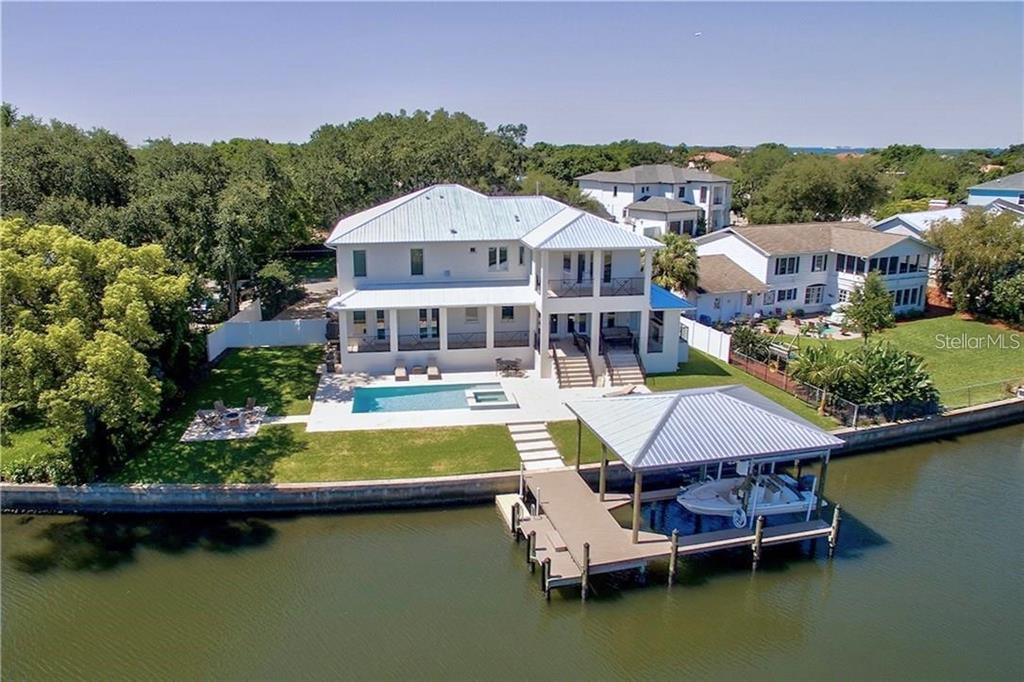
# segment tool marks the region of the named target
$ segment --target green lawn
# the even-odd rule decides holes
[[[45,440],[48,430],[42,426],[31,426],[10,432],[11,445],[0,448],[0,466],[4,469],[35,457],[44,459],[54,450]]]
[[[975,403],[1003,398],[1001,382],[1024,380],[1024,333],[973,320],[964,320],[957,315],[904,322],[873,337],[889,340],[899,347],[922,356],[946,407],[957,407],[967,403],[967,386],[996,383],[992,386],[972,389],[971,402]],[[855,339],[830,341],[846,348],[863,341]],[[830,342],[815,339],[803,338],[798,341],[804,345]],[[968,344],[981,344],[975,348],[964,348],[963,338],[969,339]]]
[[[839,424],[830,418],[818,415],[815,409],[797,398],[748,374],[740,369],[720,361],[713,357],[691,348],[688,362],[681,365],[677,372],[670,374],[648,374],[646,385],[653,391],[674,390],[731,384],[742,384],[758,392],[807,420],[826,429],[836,428]]]
[[[179,443],[179,439],[199,408],[211,408],[214,400],[221,399],[229,406],[243,405],[247,396],[254,397],[258,405],[268,405],[268,415],[308,414],[317,384],[316,366],[323,352],[319,346],[240,349],[231,352],[187,397],[145,450],[125,465],[112,479],[117,482],[222,483],[247,483],[333,481],[428,476],[518,469],[519,460],[507,429],[503,426],[318,433],[305,433],[305,424],[263,426],[255,438],[230,441]]]
[[[501,425],[447,428],[306,433],[304,424],[262,426],[257,437],[232,441],[179,443],[180,431],[159,439],[144,453],[134,459],[113,478],[116,483],[268,483],[359,480],[463,474],[518,469],[519,459],[507,429]]]
[[[294,275],[302,281],[311,281],[329,279],[336,276],[336,261],[333,254],[313,259],[307,259],[291,258],[284,261],[285,267]]]
[[[570,421],[560,421],[547,423],[548,430],[565,463],[569,465],[575,465],[577,434],[577,423],[574,419]],[[581,451],[581,463],[595,463],[600,461],[601,451],[601,446],[599,441],[585,425],[582,430]],[[614,459],[614,455],[609,455],[610,459]]]

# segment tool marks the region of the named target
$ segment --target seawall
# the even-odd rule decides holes
[[[0,483],[0,503],[4,511],[51,513],[279,513],[388,509],[466,504],[488,502],[497,494],[516,492],[519,484],[519,471],[509,471],[444,477],[321,483],[213,485],[207,484],[159,484],[137,485],[98,484],[78,486]],[[835,432],[848,446],[833,454],[844,455],[948,437],[999,426],[1024,422],[1024,400],[1012,399],[1001,402],[957,410],[931,418],[859,429],[843,429]],[[609,470],[609,487],[625,489],[629,486],[630,474],[620,463],[614,463]],[[587,481],[596,485],[599,465],[591,464],[580,467]],[[662,480],[647,479],[651,485],[673,485],[673,476],[665,475]]]

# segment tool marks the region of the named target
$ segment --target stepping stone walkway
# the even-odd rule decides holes
[[[544,422],[509,424],[507,426],[526,471],[535,471],[548,469],[563,468],[565,465],[548,431]]]

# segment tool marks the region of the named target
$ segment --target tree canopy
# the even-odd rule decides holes
[[[867,274],[862,285],[852,291],[848,302],[843,309],[846,323],[853,327],[861,334],[865,341],[873,334],[886,328],[892,327],[895,323],[895,318],[893,308],[893,300],[880,274],[875,270]]]

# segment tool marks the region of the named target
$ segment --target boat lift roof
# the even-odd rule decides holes
[[[731,385],[717,387],[607,398],[584,399],[568,402],[567,406],[597,437],[614,454],[632,471],[647,471],[747,459],[778,459],[781,455],[795,459],[821,456],[844,445],[844,441],[832,435],[745,386]]]

